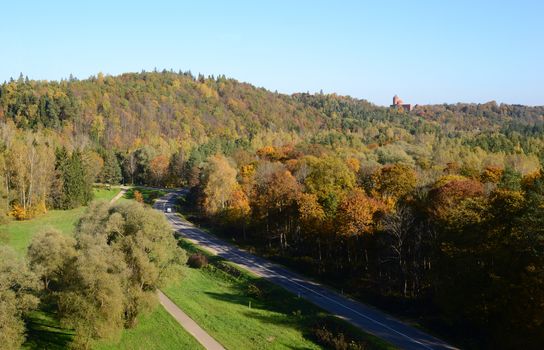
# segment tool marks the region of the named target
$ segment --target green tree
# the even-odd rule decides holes
[[[129,326],[134,325],[137,315],[154,303],[156,289],[164,281],[178,274],[177,268],[186,261],[186,253],[178,247],[176,241],[171,233],[171,228],[162,214],[139,203],[129,202],[110,207],[107,203],[92,203],[87,211],[78,223],[76,235],[78,242],[82,239],[104,241],[117,253],[121,254],[126,265],[123,274],[126,278],[124,301],[124,323]]]
[[[24,261],[19,258],[13,250],[6,246],[0,245],[0,342],[2,349],[10,350],[13,349],[19,349],[24,341],[25,324],[23,320],[23,316],[37,307],[38,301],[37,297],[34,295],[38,288],[38,283],[36,278],[28,268]]]
[[[100,175],[100,179],[103,183],[112,185],[119,184],[122,179],[121,166],[120,168],[119,162],[117,158],[113,152],[110,151],[105,153],[104,158],[104,164]]]
[[[81,349],[91,349],[93,339],[117,339],[124,324],[125,299],[124,295],[126,282],[126,264],[121,253],[115,250],[103,239],[87,236],[78,237],[79,252],[75,261],[70,266],[70,271],[64,275],[62,290],[58,293],[58,310],[61,322],[64,327],[74,329],[75,335],[72,346]]]
[[[80,152],[78,151],[74,151],[71,156],[65,170],[64,177],[64,186],[65,204],[64,208],[74,208],[81,205],[85,205],[93,198],[92,185]]]
[[[305,179],[305,184],[309,193],[313,193],[317,195],[320,202],[325,208],[327,215],[334,214],[339,203],[346,192],[352,189],[355,185],[355,175],[343,161],[337,157],[330,156],[320,159],[313,157],[307,157],[306,161],[310,168],[310,173]]]
[[[73,238],[66,236],[55,230],[46,230],[34,236],[28,249],[27,255],[31,269],[42,282],[44,290],[49,291],[51,282],[58,284],[62,279],[64,274],[68,270],[68,266],[76,256],[75,241]]]

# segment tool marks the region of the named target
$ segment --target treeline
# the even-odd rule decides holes
[[[191,202],[210,223],[241,243],[248,244],[304,272],[319,276],[360,297],[378,296],[385,300],[404,300],[404,306],[419,307],[418,312],[438,323],[433,325],[451,329],[448,335],[463,340],[463,346],[478,348],[539,348],[544,341],[544,178],[539,170],[525,175],[509,167],[487,166],[478,173],[464,174],[456,164],[450,164],[433,178],[409,165],[398,163],[371,167],[355,158],[343,158],[332,153],[308,150],[304,153],[296,147],[265,147],[254,153],[237,153],[231,157],[212,155],[198,169],[200,175],[192,179]]]
[[[162,281],[179,274],[178,267],[187,260],[185,252],[179,248],[163,215],[151,209],[134,202],[111,206],[102,202],[93,202],[77,225],[75,239],[54,230],[47,230],[39,233],[33,238],[26,255],[26,259],[22,259],[6,246],[0,246],[0,308],[2,315],[0,326],[0,339],[3,349],[19,349],[24,340],[25,327],[24,318],[42,302],[55,310],[63,327],[74,330],[75,335],[70,346],[77,349],[90,349],[96,339],[118,339],[122,329],[134,327],[139,314],[151,309],[156,303],[156,289]]]

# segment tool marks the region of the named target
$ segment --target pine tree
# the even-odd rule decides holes
[[[75,208],[81,205],[86,205],[93,198],[91,177],[88,174],[88,170],[83,161],[80,151],[74,151],[70,157],[64,147],[56,150],[55,180],[52,186],[52,202],[56,208],[65,209]]]
[[[104,157],[104,166],[102,170],[101,179],[102,182],[110,185],[115,184],[119,184],[122,178],[121,168],[120,167],[119,162],[117,158],[113,152],[107,152]]]

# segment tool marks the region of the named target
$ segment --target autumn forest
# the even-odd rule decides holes
[[[75,208],[91,202],[93,183],[188,188],[187,196],[178,205],[191,220],[250,250],[331,285],[345,293],[407,319],[416,319],[425,327],[465,348],[537,348],[544,343],[544,158],[544,107],[498,104],[493,101],[483,104],[416,105],[413,111],[378,106],[364,100],[332,94],[280,94],[221,76],[195,76],[191,72],[145,71],[114,76],[97,75],[84,80],[36,81],[22,76],[0,85],[0,220],[31,220],[50,210]]]

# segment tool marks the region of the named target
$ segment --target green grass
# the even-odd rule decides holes
[[[66,349],[73,337],[73,332],[62,328],[59,323],[58,318],[52,309],[42,305],[42,308],[31,313],[27,319],[27,337],[22,349],[48,349],[52,350],[61,349]]]
[[[77,221],[84,211],[86,209],[82,207],[70,210],[51,210],[45,214],[33,219],[25,221],[13,221],[5,225],[2,225],[2,229],[7,233],[7,244],[15,249],[20,255],[24,255],[27,248],[30,243],[32,238],[35,234],[48,228],[54,228],[60,231],[64,234],[68,235],[72,234]]]
[[[325,318],[328,314],[312,304],[267,281],[252,275],[244,270],[240,270],[216,257],[210,257],[211,265],[203,269],[185,268],[183,281],[173,283],[162,289],[173,301],[211,335],[228,349],[321,349],[312,339],[311,328],[319,320]],[[358,337],[368,342],[371,349],[392,349],[387,344],[377,338],[354,329],[346,323],[346,329],[357,333]],[[183,241],[182,246],[189,251],[197,249]],[[230,270],[229,274],[223,270]]]
[[[153,311],[139,316],[137,325],[133,328],[124,330],[118,341],[103,340],[94,344],[93,349],[98,350],[120,349],[133,350],[162,349],[166,350],[173,349],[203,349],[203,347],[170,316],[160,304]],[[72,332],[61,327],[53,310],[44,307],[32,313],[27,321],[27,340],[22,348],[26,350],[43,349],[59,350],[68,348],[73,336]]]
[[[184,349],[204,349],[198,342],[179,325],[175,319],[170,316],[162,306],[158,305],[154,311],[148,314],[140,315],[138,324],[135,328],[124,331],[119,342],[108,342],[102,341],[96,344],[92,349],[99,350],[112,350],[116,349],[137,350],[142,350],[153,349],[157,350]]]
[[[35,234],[48,228],[53,228],[58,230],[67,235],[71,235],[79,218],[83,213],[86,207],[75,208],[77,209],[65,210],[51,210],[42,215],[27,221],[12,221],[0,227],[5,233],[7,244],[15,249],[20,255],[24,255],[27,248],[30,243],[32,238]],[[111,200],[119,191],[119,189],[106,190],[104,189],[94,189],[95,199],[102,200]]]
[[[94,191],[94,199],[97,200],[104,200],[111,201],[120,191],[120,189],[114,187],[109,190],[107,189],[99,188],[95,188]]]

